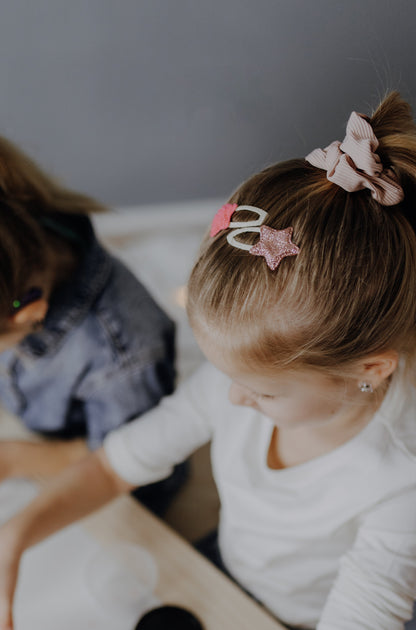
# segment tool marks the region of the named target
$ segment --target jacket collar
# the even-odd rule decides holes
[[[73,215],[53,214],[46,225],[49,229],[66,236],[76,242],[80,257],[80,263],[73,276],[69,281],[62,285],[52,294],[49,307],[42,330],[28,336],[20,343],[19,350],[30,355],[40,356],[58,349],[67,334],[83,320],[103,290],[109,278],[113,265],[112,258],[105,250],[96,239],[90,219],[84,215]]]

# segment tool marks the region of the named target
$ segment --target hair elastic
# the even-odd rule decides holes
[[[292,227],[279,230],[266,226],[262,225],[268,216],[267,212],[254,206],[231,204],[225,204],[217,212],[212,223],[210,235],[214,236],[224,229],[231,228],[232,230],[227,236],[227,240],[230,245],[236,248],[249,251],[250,254],[264,257],[267,265],[271,270],[275,270],[278,266],[284,257],[297,255],[300,250],[291,240],[293,231]],[[258,215],[257,219],[249,221],[239,221],[231,222],[231,218],[234,212],[244,210],[253,212]],[[235,237],[247,232],[256,232],[260,234],[260,239],[255,245],[244,243]]]
[[[324,149],[316,149],[307,155],[305,159],[314,166],[327,171],[327,179],[349,192],[355,192],[366,188],[370,190],[372,197],[382,205],[387,206],[396,205],[404,199],[404,193],[393,170],[389,168],[383,168],[379,155],[375,152],[379,145],[378,141],[370,124],[363,115],[353,111],[347,124],[346,135],[343,142],[335,141]]]

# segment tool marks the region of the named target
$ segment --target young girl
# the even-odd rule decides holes
[[[12,627],[11,605],[19,560],[24,549],[133,486],[165,477],[175,464],[205,442],[212,439],[212,463],[222,505],[218,542],[223,563],[231,575],[280,619],[291,626],[324,630],[401,630],[411,615],[416,592],[416,391],[414,387],[416,341],[416,237],[413,229],[416,194],[416,132],[408,105],[393,92],[370,118],[352,113],[345,140],[312,152],[308,157],[275,165],[246,181],[216,216],[189,281],[188,313],[198,341],[209,360],[189,381],[142,419],[108,435],[104,447],[67,472],[0,530],[0,629]]]
[[[95,237],[88,213],[105,210],[98,203],[80,194],[67,190],[49,177],[8,140],[0,139],[0,404],[21,417],[27,427],[54,439],[40,443],[18,442],[0,442],[0,479],[12,476],[53,476],[63,468],[99,446],[108,432],[154,406],[164,394],[172,393],[174,377],[174,326],[140,283],[121,263],[106,252]],[[161,507],[162,494],[157,499],[153,492],[153,507]]]

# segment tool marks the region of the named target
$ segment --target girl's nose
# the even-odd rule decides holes
[[[228,396],[231,403],[235,405],[255,407],[255,399],[249,390],[248,390],[242,386],[235,383],[232,383],[230,387]]]

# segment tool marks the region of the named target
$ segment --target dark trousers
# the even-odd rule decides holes
[[[175,466],[171,475],[163,480],[140,487],[132,491],[131,495],[159,517],[163,517],[175,496],[188,478],[189,474],[189,460]]]

